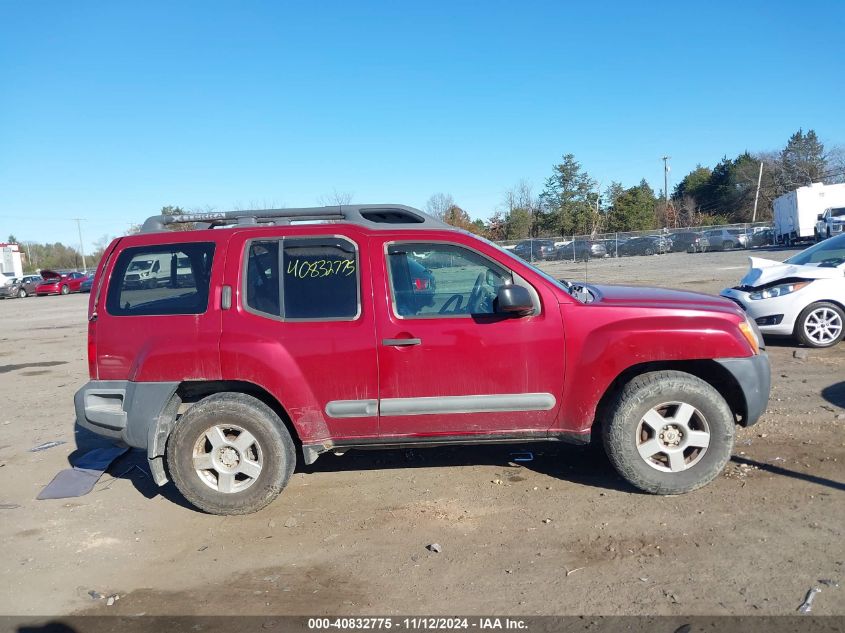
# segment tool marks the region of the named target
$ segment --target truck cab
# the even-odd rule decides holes
[[[843,229],[845,229],[845,206],[840,207],[833,207],[825,209],[823,213],[818,215],[818,220],[816,224],[816,241],[820,241],[843,233]]]

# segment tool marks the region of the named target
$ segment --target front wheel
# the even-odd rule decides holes
[[[836,344],[842,339],[845,332],[845,312],[838,305],[828,302],[816,302],[804,309],[799,316],[796,322],[795,335],[799,342],[809,347],[820,348],[830,347]]]
[[[166,461],[171,476],[178,489],[191,504],[208,513],[222,515],[236,515],[256,512],[274,500],[286,485],[295,467],[296,453],[290,434],[274,411],[254,397],[237,393],[221,393],[207,397],[195,404],[177,421],[175,429],[167,442]]]
[[[621,390],[612,408],[612,418],[602,429],[605,452],[619,474],[638,489],[655,494],[681,494],[700,488],[712,480],[722,471],[732,452],[735,432],[734,416],[723,397],[708,383],[693,375],[676,371],[656,371],[637,376]]]
[[[26,291],[24,288],[20,288],[18,292],[18,298],[25,298],[28,296]]]
[[[69,287],[66,285],[62,285],[60,291],[62,295],[66,295],[69,294]]]

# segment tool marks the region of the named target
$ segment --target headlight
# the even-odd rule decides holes
[[[753,292],[749,294],[749,299],[754,300],[758,300],[778,297],[792,293],[805,287],[811,283],[810,281],[803,281],[799,282],[795,282],[777,285],[763,290]]]

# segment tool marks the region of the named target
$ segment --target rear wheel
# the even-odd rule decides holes
[[[262,402],[251,396],[235,393],[222,393],[210,396],[193,405],[179,420],[167,444],[166,458],[171,477],[181,493],[191,504],[208,513],[223,515],[248,514],[259,510],[275,499],[287,483],[295,467],[296,454],[291,436],[275,412]]]
[[[62,285],[60,291],[62,295],[66,295],[69,294],[69,287],[66,285]]]
[[[644,374],[635,378],[622,389],[611,409],[612,417],[602,428],[604,446],[609,459],[619,474],[638,489],[655,494],[678,494],[692,491],[708,483],[720,473],[730,457],[733,446],[735,431],[735,418],[723,397],[708,383],[692,375],[676,371],[658,371]]]
[[[809,347],[820,348],[830,347],[836,344],[842,339],[845,332],[845,312],[838,305],[828,302],[818,302],[812,304],[803,310],[796,321],[795,335],[799,342]]]

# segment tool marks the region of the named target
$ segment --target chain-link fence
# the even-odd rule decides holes
[[[752,248],[773,245],[774,239],[770,224],[761,222],[651,230],[548,237],[533,237],[516,240],[497,241],[499,245],[528,261],[563,260],[577,261],[593,258],[650,255],[672,252],[686,252],[690,253]]]

